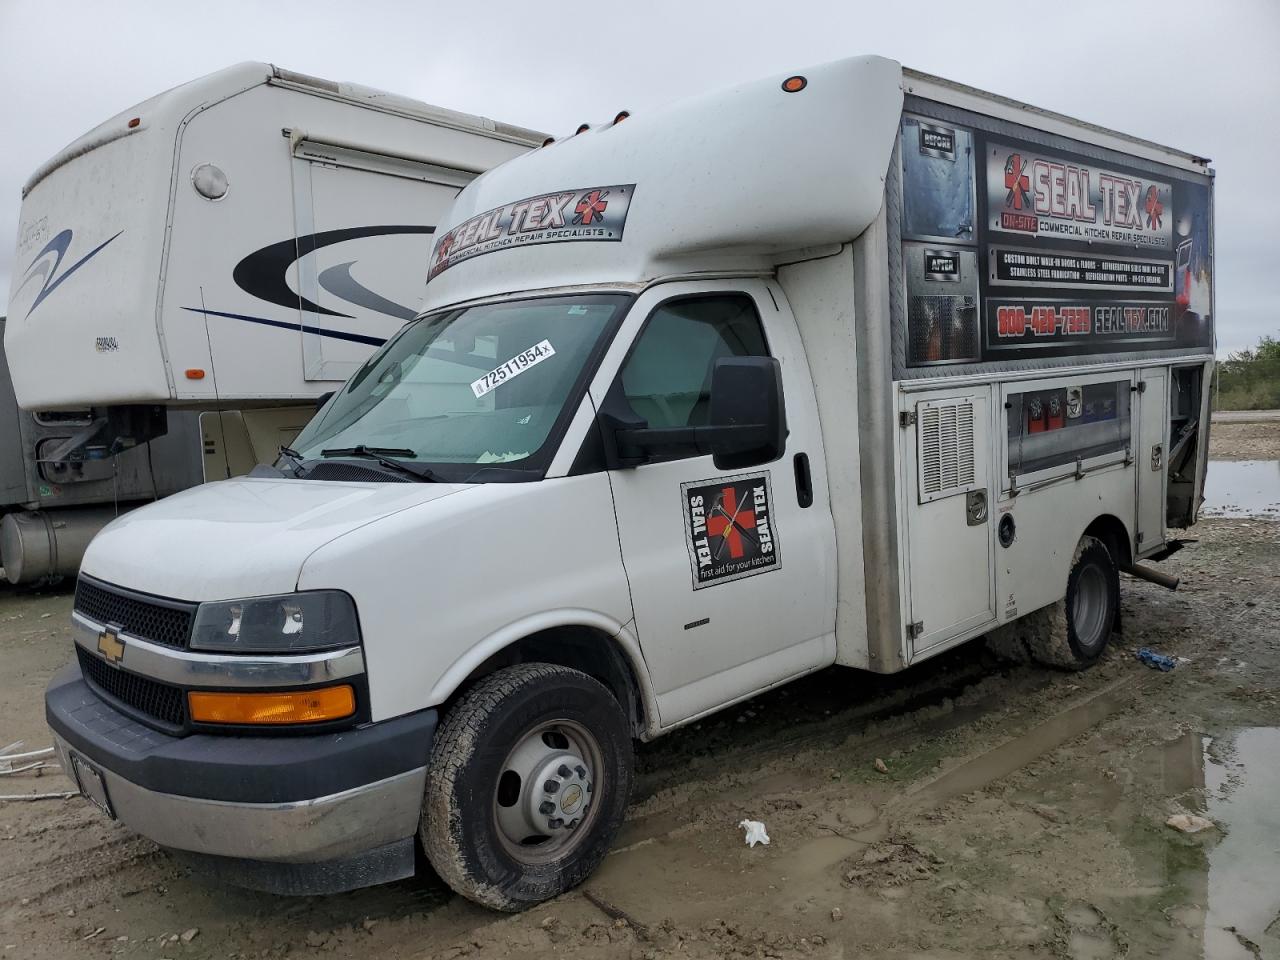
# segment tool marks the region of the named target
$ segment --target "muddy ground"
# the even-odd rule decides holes
[[[1227,422],[1216,420],[1211,424],[1211,456],[1218,460],[1280,460],[1280,422],[1272,419],[1253,422]]]
[[[0,958],[485,957],[844,957],[943,958],[1280,957],[1280,560],[1280,522],[1211,518],[1194,529],[1195,542],[1163,566],[1184,580],[1176,594],[1127,577],[1123,585],[1124,631],[1105,660],[1083,675],[998,664],[976,642],[891,678],[828,670],[640,749],[637,792],[616,850],[583,889],[517,917],[496,916],[452,895],[428,874],[389,886],[330,898],[284,899],[211,886],[149,843],[106,821],[81,799],[0,802]],[[41,691],[48,676],[70,657],[69,590],[0,594],[0,741],[45,745]],[[63,790],[69,782],[55,773],[0,777],[0,794]],[[1143,645],[1185,660],[1167,674],[1139,664],[1132,652]],[[745,817],[765,821],[772,843],[749,850],[736,824]],[[1206,816],[1216,826],[1191,836],[1164,825],[1175,812]],[[1230,428],[1214,425],[1215,457],[1254,442]]]

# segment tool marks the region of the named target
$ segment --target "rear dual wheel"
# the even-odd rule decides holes
[[[483,905],[510,913],[559,895],[583,881],[604,858],[623,819],[631,784],[632,744],[627,717],[610,690],[583,672],[550,664],[522,664],[500,670],[482,679],[451,708],[438,732],[429,766],[420,837],[433,868],[454,890]]]
[[[987,635],[988,645],[999,657],[1019,662],[1034,662],[1064,670],[1080,670],[1088,667],[1102,655],[1116,626],[1119,608],[1119,570],[1106,544],[1087,534],[1079,541],[1072,560],[1065,597],[1053,604],[999,627]]]

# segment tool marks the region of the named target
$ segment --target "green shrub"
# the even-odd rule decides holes
[[[1217,381],[1214,393],[1214,408],[1224,410],[1280,409],[1280,340],[1268,336],[1262,338],[1257,348],[1233,353],[1216,365],[1215,374]]]

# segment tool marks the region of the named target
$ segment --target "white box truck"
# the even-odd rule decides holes
[[[46,709],[64,763],[87,797],[129,826],[235,882],[276,890],[333,890],[408,875],[418,841],[437,872],[463,895],[514,911],[573,887],[600,862],[625,814],[635,739],[650,739],[801,675],[832,666],[895,672],[984,634],[1008,654],[1071,670],[1094,663],[1118,626],[1121,571],[1172,581],[1145,564],[1177,547],[1167,531],[1194,522],[1204,475],[1212,325],[1212,174],[1203,159],[864,57],[831,63],[593,127],[494,169],[463,189],[435,241],[422,313],[365,363],[316,415],[277,464],[144,507],[109,525],[87,548],[73,615],[77,660],[50,682]]]
[[[0,562],[12,583],[75,573],[87,540],[121,509],[200,482],[244,473],[291,440],[315,411],[315,399],[339,386],[368,354],[417,312],[433,230],[458,190],[478,174],[543,142],[544,135],[353,84],[331,82],[260,63],[244,63],[177,87],[125,111],[75,141],[38,169],[25,186],[4,338],[11,369],[0,376],[0,513]]]

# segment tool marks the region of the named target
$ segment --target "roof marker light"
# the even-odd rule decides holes
[[[615,125],[626,119],[630,116],[630,112],[624,109],[618,112],[613,121],[613,125]]]
[[[541,145],[542,147],[546,147],[551,145],[556,142],[556,138],[548,136]]]
[[[807,85],[807,80],[804,76],[798,75],[793,75],[784,80],[781,85],[781,88],[784,92],[793,93],[802,91]]]
[[[582,123],[575,132],[575,136],[584,132],[590,129],[589,123]]]
[[[139,127],[141,122],[140,117],[134,117],[127,122],[127,129],[133,129]]]

